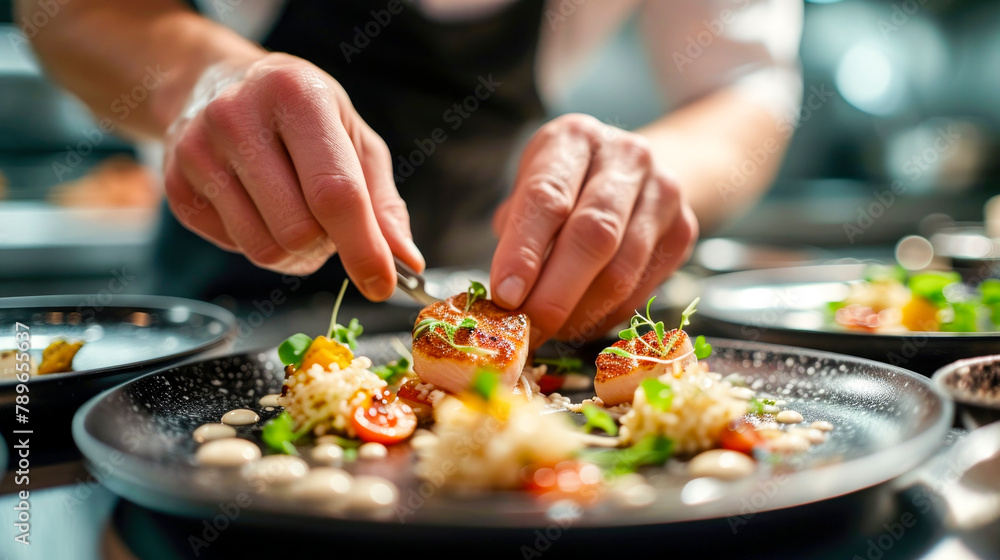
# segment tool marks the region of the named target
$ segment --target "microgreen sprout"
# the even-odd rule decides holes
[[[668,339],[663,321],[653,322],[650,316],[651,305],[657,296],[653,296],[648,300],[645,315],[637,311],[631,319],[629,328],[621,330],[618,334],[621,340],[636,340],[645,346],[654,357],[664,359],[670,354],[677,342],[684,327],[690,324],[690,318],[696,311],[697,304],[701,298],[695,298],[682,313],[679,326]],[[630,358],[642,359],[646,358],[612,346],[605,349],[601,353],[608,353]],[[655,335],[654,342],[649,342],[639,331],[639,327],[648,327]],[[707,344],[709,354],[712,347]]]
[[[558,358],[537,358],[533,361],[537,364],[543,364],[551,367],[547,371],[547,373],[554,374],[560,374],[572,372],[581,372],[583,367],[583,363],[582,359],[574,357],[562,357]]]
[[[470,280],[470,286],[467,292],[467,300],[465,308],[465,311],[468,312],[475,301],[479,299],[486,299],[486,290],[483,284]]]
[[[595,405],[588,403],[583,405],[582,413],[587,420],[583,427],[584,432],[589,433],[592,429],[597,428],[602,430],[612,437],[618,435],[618,427],[614,420],[608,412],[601,408]]]
[[[466,317],[457,326],[442,320],[431,318],[427,318],[422,320],[416,324],[413,333],[414,340],[426,332],[438,336],[453,348],[459,351],[475,355],[486,356],[491,356],[497,354],[496,350],[482,348],[470,345],[461,345],[456,343],[455,339],[458,329],[463,328],[474,330],[477,326],[476,320],[471,317]]]
[[[328,332],[328,338],[335,340],[340,343],[346,345],[352,350],[356,349],[357,344],[355,339],[363,333],[363,328],[356,318],[352,318],[346,327],[336,322],[337,318],[349,281],[345,278],[335,303]]]

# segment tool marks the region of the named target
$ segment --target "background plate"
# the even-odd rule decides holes
[[[31,354],[39,363],[42,350],[55,338],[87,341],[73,360],[73,372],[33,376],[28,380],[30,402],[27,425],[15,423],[16,378],[0,380],[0,431],[7,434],[16,429],[32,429],[37,437],[32,442],[32,464],[48,463],[75,455],[70,428],[73,414],[80,405],[99,392],[154,368],[177,363],[194,355],[212,350],[220,353],[226,351],[236,324],[234,316],[223,308],[199,301],[159,296],[113,295],[108,302],[94,295],[61,295],[0,299],[0,323],[7,331],[0,334],[0,349],[15,348],[14,327],[17,322],[27,325],[31,336]]]
[[[848,293],[847,283],[861,281],[867,264],[852,265],[825,265],[739,272],[704,279],[702,299],[691,322],[721,336],[790,345],[855,355],[903,367],[928,376],[941,367],[958,359],[996,353],[1000,343],[1000,332],[972,333],[920,332],[902,334],[877,334],[845,331],[830,322],[826,303],[843,299]]]
[[[454,497],[433,488],[410,512],[381,521],[349,516],[266,495],[254,495],[233,471],[194,466],[192,430],[204,422],[217,422],[227,410],[243,406],[260,412],[261,422],[237,430],[255,441],[261,425],[279,411],[262,411],[257,399],[280,388],[282,373],[273,353],[262,352],[225,357],[176,367],[143,377],[99,395],[81,409],[74,420],[74,437],[92,469],[111,490],[143,506],[178,515],[211,517],[242,492],[249,493],[251,505],[240,514],[241,522],[349,535],[366,524],[385,535],[418,527],[444,529],[460,527],[494,530],[549,526],[552,512],[521,493],[506,492],[471,498]],[[707,483],[695,488],[656,469],[659,478],[655,502],[646,508],[628,509],[610,502],[587,509],[574,524],[598,528],[647,525],[725,517],[740,512],[749,502],[756,512],[806,504],[860,490],[894,478],[928,457],[938,446],[952,419],[952,402],[927,379],[898,368],[846,356],[754,343],[714,340],[715,352],[709,361],[716,372],[742,372],[759,391],[781,396],[808,421],[825,419],[837,425],[829,440],[801,456],[795,472],[780,475],[763,468],[758,476],[731,483]],[[409,500],[420,487],[411,474],[411,455],[405,446],[395,447],[386,462],[355,462],[348,469],[384,475],[398,483],[404,500]],[[386,336],[367,337],[357,352],[379,363],[394,356]],[[591,363],[597,348],[580,351],[586,363]]]

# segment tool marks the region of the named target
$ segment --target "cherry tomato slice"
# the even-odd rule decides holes
[[[410,406],[397,400],[390,391],[384,390],[381,394],[374,396],[362,405],[356,408],[352,417],[352,424],[359,438],[368,442],[375,442],[389,445],[404,441],[413,433],[417,425],[417,419]]]
[[[754,448],[763,444],[763,439],[757,432],[755,427],[752,423],[745,420],[736,420],[728,428],[724,430],[720,437],[720,445],[722,448],[740,452],[751,456]]]
[[[564,385],[565,379],[565,375],[554,375],[546,373],[538,379],[539,391],[543,394],[548,395],[557,391]]]

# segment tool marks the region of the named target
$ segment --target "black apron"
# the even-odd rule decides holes
[[[430,267],[451,266],[488,267],[495,244],[490,228],[492,213],[511,187],[516,160],[515,152],[544,113],[534,80],[535,60],[544,0],[518,0],[481,19],[442,23],[426,18],[411,1],[373,2],[366,0],[290,0],[263,46],[272,51],[286,52],[311,61],[342,83],[360,116],[386,141],[393,158],[393,170],[399,192],[408,205],[414,236]],[[287,278],[255,267],[243,256],[224,252],[184,229],[169,212],[165,212],[157,261],[162,271],[160,293],[210,300],[224,294],[238,298],[253,297],[287,285]],[[335,289],[344,273],[336,257],[306,281],[304,292]]]

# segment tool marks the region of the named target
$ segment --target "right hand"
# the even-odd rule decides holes
[[[315,271],[338,252],[350,277],[367,298],[377,301],[389,298],[395,286],[394,254],[419,271],[424,267],[423,258],[413,242],[406,207],[395,188],[390,154],[385,142],[359,117],[343,87],[332,77],[305,60],[285,54],[268,54],[250,65],[228,83],[207,84],[218,92],[183,114],[172,126],[165,148],[165,187],[169,206],[183,225],[224,249],[242,253],[257,266],[288,274],[307,275]]]

